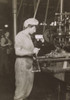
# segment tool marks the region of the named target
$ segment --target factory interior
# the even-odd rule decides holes
[[[33,68],[34,76],[34,82],[32,90],[28,98],[26,99],[33,100],[70,100],[70,0],[0,0],[0,39],[2,36],[7,30],[10,34],[10,40],[12,41],[12,45],[10,51],[8,55],[8,65],[9,73],[7,76],[6,71],[4,68],[0,68],[0,100],[13,100],[15,88],[15,73],[14,69],[16,56],[15,58],[15,52],[14,48],[15,40],[14,41],[16,34],[22,30],[23,30],[23,23],[26,19],[34,17],[35,18],[39,21],[39,26],[38,24],[37,30],[34,36],[32,37],[35,45],[38,48],[40,48],[40,50],[34,62]],[[2,52],[1,54],[2,51],[0,50],[0,67],[2,63],[7,61],[5,60],[1,58]],[[0,49],[1,49],[1,43],[0,45]]]

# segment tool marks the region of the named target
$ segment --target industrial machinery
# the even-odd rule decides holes
[[[63,0],[61,0],[60,3],[60,13],[55,13],[55,19],[56,17],[55,22],[54,20],[52,27],[50,23],[49,28],[46,29],[46,27],[44,24],[43,29],[43,35],[45,42],[49,41],[49,43],[52,43],[54,45],[55,49],[56,50],[52,50],[52,48],[50,53],[47,53],[42,56],[36,56],[36,70],[34,70],[34,72],[38,72],[45,71],[52,73],[53,73],[53,75],[57,73],[61,74],[62,73],[64,74],[65,72],[70,71],[70,66],[69,68],[70,62],[70,13],[68,12],[64,12],[63,14]],[[45,17],[45,20],[44,21],[46,22],[48,7],[48,5],[47,5]],[[56,77],[62,80],[60,74],[59,77]],[[34,15],[35,18],[37,10],[36,8],[36,10],[36,11]],[[37,5],[37,7],[38,9],[38,5],[40,2],[40,0],[39,1]],[[47,48],[45,46],[46,51],[49,47]],[[48,3],[49,5],[49,0],[47,1]]]

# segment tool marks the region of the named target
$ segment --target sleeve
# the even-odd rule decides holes
[[[1,38],[1,46],[5,46],[5,38]]]
[[[32,55],[33,53],[25,48],[25,45],[27,47],[25,40],[25,38],[24,38],[20,36],[21,37],[16,37],[15,40],[15,54],[21,56],[28,55]]]

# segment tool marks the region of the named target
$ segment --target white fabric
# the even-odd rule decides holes
[[[17,57],[15,63],[15,84],[16,88],[15,93],[14,100],[22,100],[29,96],[29,95],[31,92],[33,85],[34,77],[34,73],[32,73],[33,63],[33,59],[29,58],[24,58],[26,57],[20,58],[22,57]],[[24,31],[21,31],[20,34],[19,32],[15,38],[15,51],[16,55],[22,56],[26,55],[30,55],[33,54],[34,46],[32,42],[31,38],[29,34],[25,34]]]
[[[15,70],[16,84],[16,89],[15,93],[14,100],[20,100],[21,99],[22,100],[29,96],[33,86],[34,77],[34,73],[32,72],[30,71],[32,71],[32,67],[33,61],[32,60],[28,58],[29,59],[25,58],[27,59],[23,58],[17,58],[16,61],[15,66]],[[21,59],[21,60],[20,61],[20,59]]]
[[[37,19],[33,18],[28,18],[30,19],[25,20],[24,25],[24,27],[28,27],[28,25],[38,25],[39,23]]]

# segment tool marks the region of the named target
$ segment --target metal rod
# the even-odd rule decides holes
[[[17,18],[16,18],[16,14],[17,14],[17,0],[12,0],[12,9],[13,9],[13,25],[14,27],[13,27],[13,30],[14,30],[14,40],[15,40],[15,37],[17,32]],[[15,42],[15,41],[14,42]]]
[[[17,13],[17,18],[19,14],[23,3],[23,0],[21,0],[20,3]]]
[[[34,14],[33,18],[34,17],[35,18],[37,13],[40,1],[41,0],[38,0],[37,4]]]
[[[36,63],[37,65],[36,65],[36,69],[35,70],[33,69],[32,72],[41,72],[41,69],[37,58],[37,55],[35,55],[36,58],[35,59],[36,60]],[[34,68],[34,67],[33,68]]]
[[[60,1],[58,1],[57,8],[56,7],[56,12],[58,12]]]
[[[37,2],[37,0],[33,0],[34,6],[34,13],[36,8]]]
[[[70,58],[42,58],[38,57],[38,59],[37,57],[38,61],[43,62],[48,62],[46,61],[55,62],[53,61],[57,62],[70,61]]]
[[[47,18],[48,14],[49,2],[49,0],[47,2],[47,3],[45,16],[44,23],[46,23]],[[45,30],[45,24],[43,28],[43,34]]]
[[[63,13],[63,0],[60,0],[60,13]],[[60,15],[60,18],[62,22],[62,15]]]
[[[47,71],[54,73],[52,74],[60,73],[69,72],[70,71],[70,67],[68,67],[64,69],[65,68],[56,69],[52,69],[49,67],[47,67],[43,70],[45,71],[49,70]],[[41,69],[42,69],[42,68],[41,67]]]
[[[55,15],[70,15],[70,13],[68,12],[64,12],[66,13],[55,13]]]

